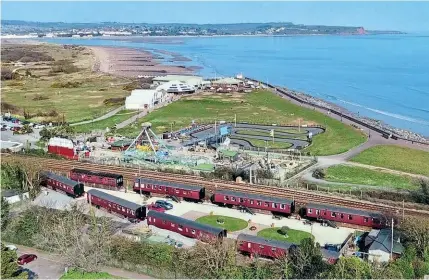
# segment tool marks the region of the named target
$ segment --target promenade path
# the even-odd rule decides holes
[[[113,116],[122,110],[125,109],[125,106],[123,105],[99,117],[94,119],[70,124],[70,126],[75,126],[80,125],[87,124],[103,120]]]

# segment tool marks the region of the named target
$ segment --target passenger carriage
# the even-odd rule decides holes
[[[159,228],[175,232],[187,237],[207,242],[208,241],[215,241],[227,236],[227,232],[224,228],[219,228],[204,224],[194,221],[171,215],[164,213],[153,211],[149,211],[147,215],[147,221],[148,225],[152,225]]]
[[[92,189],[87,192],[87,202],[94,205],[98,208],[105,208],[108,212],[112,212],[125,218],[131,218],[140,220],[144,220],[146,216],[146,207],[124,199],[117,197],[96,189]]]
[[[217,190],[211,198],[212,202],[219,205],[236,206],[243,206],[248,208],[259,209],[269,211],[275,214],[285,215],[289,215],[293,213],[295,209],[295,204],[293,200],[286,199],[282,198],[270,197],[261,195],[242,193],[233,191],[225,190]]]
[[[370,227],[375,228],[381,228],[385,227],[386,223],[386,219],[381,213],[375,212],[365,211],[367,210],[352,209],[341,207],[325,204],[318,204],[310,203],[306,205],[306,217],[313,219],[321,219],[344,223],[357,225]]]
[[[111,189],[121,189],[124,185],[123,180],[123,176],[121,175],[110,173],[93,171],[82,169],[75,168],[70,171],[70,178],[77,181],[92,184],[96,187],[106,188]]]
[[[48,188],[50,188],[55,191],[59,190],[60,191],[64,192],[68,195],[74,197],[74,198],[82,196],[84,193],[84,185],[81,183],[75,181],[63,176],[61,176],[51,172],[44,172],[42,175],[44,183]]]
[[[256,236],[245,234],[238,234],[237,241],[237,247],[238,251],[248,254],[252,257],[256,255],[257,256],[276,259],[284,257],[288,254],[290,249],[296,247],[296,244],[283,241],[271,240]]]
[[[144,178],[140,178],[135,180],[133,190],[137,193],[141,192],[149,195],[153,193],[161,194],[173,197],[182,198],[185,200],[194,201],[200,201],[204,200],[205,196],[205,188],[198,186],[193,186],[171,182],[155,180],[151,179]]]

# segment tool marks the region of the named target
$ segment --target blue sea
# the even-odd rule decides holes
[[[50,39],[45,41],[68,44],[95,45],[158,49],[179,53],[191,59],[191,62],[179,62],[179,64],[203,66],[199,74],[208,77],[235,75],[241,73],[245,76],[251,77],[274,84],[303,92],[339,105],[353,112],[372,118],[381,120],[395,127],[407,129],[429,137],[429,35],[406,35],[332,36],[255,37],[201,37],[175,38],[176,43],[144,43],[117,39],[113,40],[99,39]]]

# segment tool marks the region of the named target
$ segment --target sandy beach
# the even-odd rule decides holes
[[[96,58],[96,63],[94,67],[94,70],[114,75],[127,77],[148,76],[155,76],[172,74],[187,75],[193,74],[195,68],[176,65],[166,65],[162,63],[162,59],[165,59],[171,62],[190,61],[188,59],[178,54],[156,50],[152,52],[144,50],[138,49],[115,47],[100,47],[89,47],[93,52]]]

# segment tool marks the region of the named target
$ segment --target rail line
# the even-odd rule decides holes
[[[213,193],[215,190],[222,189],[255,194],[280,197],[295,200],[297,204],[303,205],[310,202],[331,204],[351,208],[355,208],[394,214],[403,214],[407,215],[429,217],[429,211],[414,209],[407,209],[388,205],[378,204],[346,198],[333,196],[301,190],[283,188],[261,185],[256,185],[237,183],[218,180],[210,180],[198,176],[159,172],[150,170],[140,169],[140,176],[153,179],[205,187],[209,193]],[[64,173],[68,173],[73,168],[80,168],[93,171],[117,173],[123,175],[126,182],[133,182],[135,178],[139,175],[139,169],[136,168],[112,165],[101,165],[76,161],[59,160],[24,156],[14,156],[10,157],[4,157],[2,161],[7,162],[14,159],[22,160],[43,166],[45,169]]]

